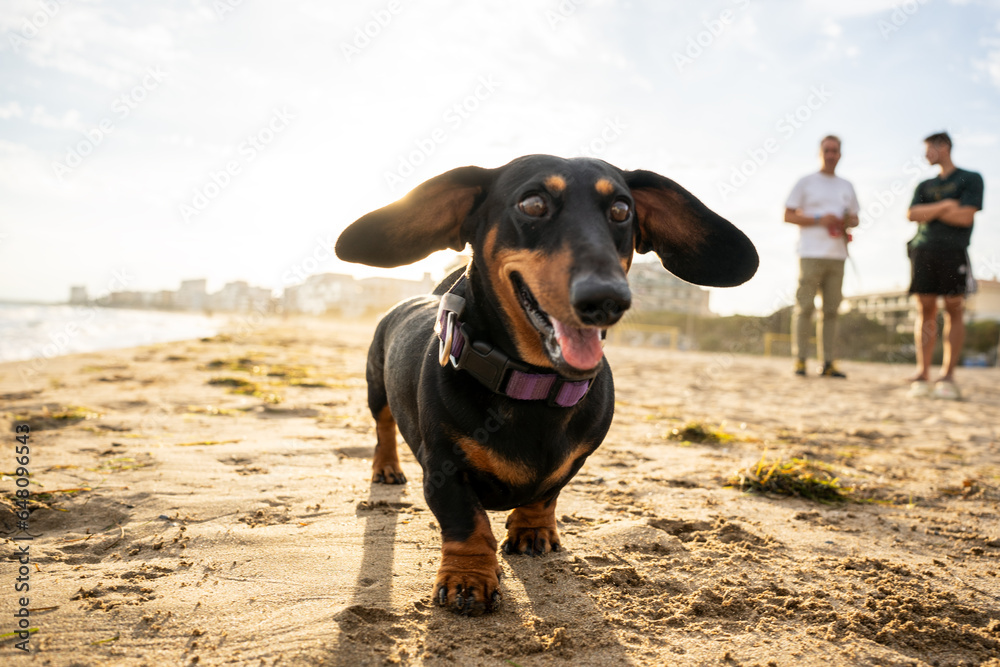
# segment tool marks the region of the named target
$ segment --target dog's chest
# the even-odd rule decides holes
[[[564,431],[557,429],[539,431],[536,424],[535,429],[512,429],[506,433],[475,432],[479,437],[460,436],[455,441],[475,476],[494,480],[507,489],[533,493],[561,487],[569,478],[585,457],[591,453],[598,443],[583,439],[571,439]]]

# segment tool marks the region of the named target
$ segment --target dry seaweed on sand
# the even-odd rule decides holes
[[[734,437],[720,429],[715,429],[700,422],[692,422],[687,423],[682,427],[675,428],[668,432],[664,437],[666,439],[677,440],[683,443],[714,444],[724,444],[730,442]]]
[[[828,467],[818,462],[799,458],[785,460],[778,458],[769,461],[765,454],[757,463],[736,472],[728,481],[727,486],[750,492],[793,496],[821,502],[849,501],[852,489],[840,485],[839,480]]]
[[[265,389],[259,383],[241,378],[231,377],[215,377],[208,381],[208,385],[230,387],[230,393],[246,395],[261,398],[264,402],[274,404],[280,403],[284,400],[279,394]]]
[[[45,407],[41,410],[21,413],[6,413],[6,417],[14,422],[27,424],[32,431],[56,429],[75,424],[82,421],[100,419],[104,414],[86,407],[72,405],[61,407],[55,410]]]

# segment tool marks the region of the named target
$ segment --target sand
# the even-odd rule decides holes
[[[794,378],[788,360],[608,346],[618,392],[615,421],[605,442],[561,494],[557,512],[564,550],[541,557],[501,556],[503,605],[495,615],[464,618],[431,605],[430,595],[440,547],[439,532],[421,494],[419,465],[404,450],[405,487],[369,484],[374,425],[365,408],[364,358],[373,324],[275,318],[211,339],[0,365],[2,525],[5,557],[28,543],[30,593],[14,593],[18,562],[6,559],[0,570],[0,634],[14,631],[20,596],[29,595],[30,655],[3,639],[0,660],[5,665],[817,665],[1000,665],[1000,369],[960,370],[965,399],[959,403],[907,398],[902,366],[844,363],[848,379]],[[725,485],[734,473],[766,457],[804,457],[824,464],[860,502],[822,503],[801,498],[750,494]],[[31,423],[31,491],[30,540],[14,543],[15,423]],[[670,435],[691,422],[726,435],[722,442],[685,442]],[[255,395],[237,393],[219,377],[256,380]],[[504,514],[490,513],[495,535],[502,537]]]

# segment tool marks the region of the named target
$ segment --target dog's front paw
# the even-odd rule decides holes
[[[500,547],[505,554],[541,555],[553,551],[558,551],[560,547],[560,540],[554,516],[555,503],[540,503],[515,508],[508,517],[506,524],[508,534]]]
[[[477,616],[494,611],[499,608],[502,598],[499,588],[499,578],[500,570],[494,555],[491,564],[488,559],[476,558],[469,560],[477,562],[443,564],[438,572],[432,597],[438,605],[464,615]]]
[[[405,484],[407,480],[403,472],[398,464],[389,464],[373,469],[372,481],[376,483],[393,484]]]
[[[560,549],[560,542],[557,529],[553,526],[532,527],[522,526],[515,528],[509,528],[507,536],[501,545],[503,552],[509,555],[513,554],[540,555]]]

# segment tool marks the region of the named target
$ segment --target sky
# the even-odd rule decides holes
[[[706,0],[699,3],[596,0],[488,0],[483,2],[194,0],[141,3],[112,0],[5,0],[0,7],[0,300],[66,301],[70,285],[85,285],[93,298],[114,290],[177,289],[182,279],[207,278],[210,292],[236,279],[279,291],[319,272],[419,277],[426,271],[439,276],[450,258],[440,255],[392,272],[342,263],[331,252],[336,236],[349,223],[442,172],[463,165],[496,167],[527,153],[598,157],[624,169],[651,169],[677,181],[750,236],[762,257],[758,275],[741,287],[713,290],[710,308],[721,314],[767,314],[792,302],[797,272],[796,228],[782,221],[785,200],[797,179],[819,169],[818,141],[830,132],[843,138],[838,174],[853,182],[863,210],[843,288],[848,295],[906,288],[910,272],[904,245],[915,229],[904,217],[916,183],[937,173],[923,158],[923,137],[944,129],[953,136],[955,164],[982,173],[986,186],[984,210],[977,215],[970,252],[978,278],[1000,276],[1000,208],[992,206],[1000,181],[1000,0]]]

